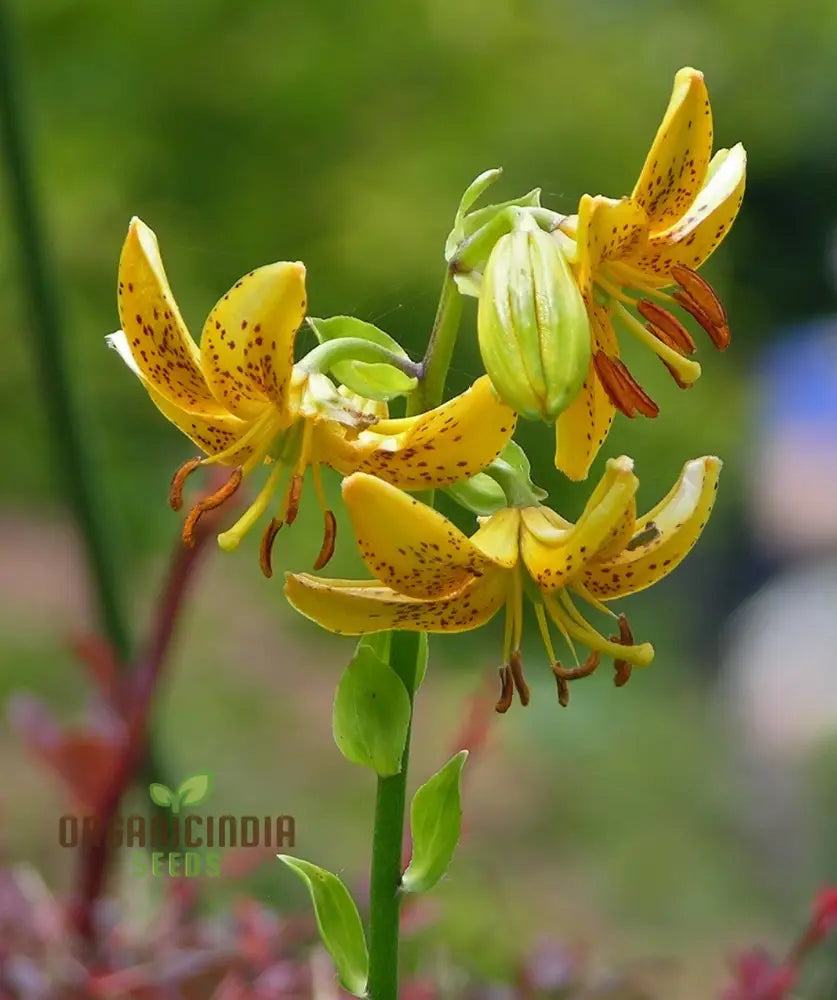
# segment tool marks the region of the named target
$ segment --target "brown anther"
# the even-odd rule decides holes
[[[569,685],[566,679],[557,674],[554,674],[556,680],[558,695],[558,699],[560,707],[567,707],[569,704],[570,696]]]
[[[569,681],[589,676],[598,668],[600,661],[600,653],[592,650],[586,661],[582,664],[574,668],[563,668],[559,661],[553,664],[552,669],[558,688],[558,698],[560,706],[565,707],[569,704]]]
[[[600,350],[594,353],[593,361],[599,381],[613,405],[627,417],[632,418],[638,413],[652,418],[658,415],[659,407],[638,384],[621,360],[610,356]]]
[[[182,495],[185,482],[189,475],[202,464],[203,458],[199,456],[183,463],[177,470],[172,478],[169,493],[169,503],[172,509],[176,511],[181,510],[183,499]]]
[[[269,522],[261,538],[259,553],[259,564],[264,576],[268,579],[272,577],[273,572],[272,565],[272,549],[276,536],[283,524],[282,520],[274,517]]]
[[[303,474],[297,473],[292,476],[288,495],[287,508],[285,514],[285,522],[289,525],[293,524],[297,516],[303,487]]]
[[[672,268],[672,275],[681,287],[673,293],[675,300],[698,321],[707,333],[717,349],[724,350],[729,346],[731,338],[726,312],[712,286],[695,271],[683,265],[676,264]]]
[[[622,645],[634,645],[634,638],[626,616],[620,614],[618,617],[619,635],[611,637],[611,641],[617,642]],[[620,659],[614,661],[614,666],[615,670],[614,681],[615,686],[620,687],[625,685],[631,677],[632,669],[632,665],[626,661]]]
[[[648,321],[646,327],[655,337],[668,346],[685,355],[693,355],[696,351],[696,343],[688,331],[672,313],[652,301],[643,299],[635,303],[640,314]]]
[[[522,659],[518,650],[515,650],[512,654],[510,660],[509,667],[513,680],[521,705],[525,707],[529,704],[530,698],[530,689],[524,677]]]
[[[243,479],[243,472],[241,467],[236,467],[226,482],[214,493],[200,500],[190,511],[184,523],[182,530],[182,537],[184,544],[188,547],[192,547],[195,542],[194,534],[198,523],[203,514],[220,506],[228,500],[239,488]]]
[[[512,704],[514,693],[514,682],[511,670],[508,666],[504,666],[499,669],[499,674],[501,681],[501,692],[499,700],[495,703],[495,711],[500,714],[506,713]]]
[[[330,560],[333,555],[335,548],[337,525],[335,514],[330,510],[324,510],[324,535],[321,549],[313,567],[316,571],[322,569]]]

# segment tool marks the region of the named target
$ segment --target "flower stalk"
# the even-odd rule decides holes
[[[374,1000],[397,1000],[400,929],[400,889],[407,779],[412,727],[412,714],[421,648],[419,633],[394,630],[392,634],[390,664],[405,686],[411,704],[411,722],[408,728],[399,773],[390,777],[378,777],[374,818],[370,886],[369,967],[368,996]],[[445,276],[435,319],[422,365],[422,378],[407,402],[407,415],[415,415],[438,406],[444,397],[445,385],[462,314],[462,300],[449,270]],[[434,492],[428,491],[427,502],[432,506]]]

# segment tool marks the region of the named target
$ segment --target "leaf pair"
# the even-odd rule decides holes
[[[421,892],[432,888],[445,874],[452,858],[461,830],[460,776],[469,751],[463,749],[415,792],[410,809],[413,851],[411,860],[402,878],[401,889],[406,892]],[[337,876],[307,861],[284,855],[277,856],[305,882],[310,894],[321,938],[336,965],[341,985],[356,996],[365,997],[368,978],[368,954],[363,926],[356,906],[349,892]]]
[[[196,805],[205,799],[209,793],[211,784],[211,777],[209,773],[199,773],[185,779],[175,791],[160,783],[150,783],[149,788],[149,795],[152,801],[157,805],[164,808],[170,808],[173,815],[177,815],[183,806]]]

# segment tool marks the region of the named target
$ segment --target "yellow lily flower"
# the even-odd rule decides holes
[[[654,350],[682,388],[692,385],[700,375],[700,365],[689,357],[696,349],[691,335],[666,306],[678,304],[696,319],[719,349],[727,348],[730,338],[726,314],[712,287],[696,273],[726,235],[738,212],[745,188],[746,154],[740,143],[712,154],[712,114],[702,73],[685,67],[676,74],[671,99],[631,196],[617,200],[584,194],[577,215],[566,218],[555,235],[571,258],[587,306],[593,340],[593,359],[582,392],[557,421],[556,466],[572,479],[584,479],[618,409],[627,416],[657,416],[658,408],[620,360],[615,327],[620,327]],[[661,290],[676,285],[673,295]]]
[[[356,635],[392,629],[434,632],[460,632],[480,627],[505,606],[506,617],[499,711],[508,710],[515,687],[523,705],[530,700],[520,656],[525,594],[533,601],[538,624],[558,686],[560,704],[568,703],[568,682],[595,671],[602,653],[615,661],[617,686],[626,683],[632,666],[648,666],[655,652],[649,643],[635,644],[626,619],[611,612],[604,603],[649,587],[672,571],[694,546],[712,510],[721,466],[719,458],[705,457],[688,462],[670,493],[641,519],[636,516],[635,496],[638,484],[630,458],[609,460],[604,474],[575,525],[544,506],[506,507],[484,519],[470,539],[440,513],[389,485],[365,474],[354,474],[343,481],[343,494],[362,557],[375,578],[371,582],[320,578],[306,574],[287,574],[285,591],[292,606],[331,632]],[[573,640],[590,650],[587,660],[567,669],[555,658],[548,621],[552,621],[574,652]],[[598,611],[618,619],[619,636],[606,639],[582,614],[573,598],[580,598]]]
[[[359,470],[374,474],[403,489],[421,489],[447,485],[477,473],[497,456],[514,431],[515,415],[494,393],[487,377],[480,378],[470,389],[431,411],[410,418],[387,420],[385,407],[338,390],[327,376],[294,364],[294,338],[306,312],[305,268],[301,262],[278,262],[257,269],[242,277],[215,305],[204,324],[199,346],[192,339],[171,292],[154,233],[136,217],[131,223],[119,262],[118,299],[122,329],[107,339],[141,381],[159,410],[200,448],[204,455],[186,462],[174,475],[169,500],[179,510],[186,477],[200,466],[217,464],[233,468],[223,488],[194,506],[184,522],[183,540],[190,545],[199,518],[231,497],[248,473],[266,462],[271,468],[267,481],[248,510],[233,527],[218,537],[222,547],[232,550],[265,510],[288,474],[278,516],[271,519],[263,535],[260,559],[265,575],[271,575],[270,551],[278,528],[296,518],[306,469],[311,468],[315,492],[324,514],[324,541],[314,568],[322,568],[334,551],[335,519],[325,502],[318,466],[325,463],[345,475]]]

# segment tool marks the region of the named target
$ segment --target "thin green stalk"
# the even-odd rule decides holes
[[[22,277],[32,319],[33,335],[29,340],[33,348],[61,492],[65,495],[82,537],[103,631],[123,663],[129,654],[129,633],[119,600],[119,578],[111,556],[113,548],[104,523],[100,491],[95,483],[90,460],[83,443],[77,409],[68,375],[58,294],[37,205],[20,93],[20,77],[15,67],[14,34],[6,0],[0,0],[0,133],[8,179],[9,209],[13,216],[20,253]]]
[[[408,730],[399,774],[378,779],[373,834],[370,895],[369,972],[368,990],[371,1000],[398,1000],[398,984],[400,887],[406,791],[412,725]],[[461,298],[449,271],[444,282],[438,308],[423,364],[423,378],[408,400],[407,413],[412,415],[437,406],[441,402],[462,312]],[[420,633],[393,631],[389,662],[406,687],[412,707],[415,691],[420,643]],[[431,492],[427,500],[432,506],[433,496]]]
[[[408,730],[399,773],[391,777],[378,779],[373,837],[370,897],[369,978],[368,989],[371,1000],[397,1000],[398,984],[400,887],[407,772],[409,762],[411,725]],[[390,662],[407,689],[412,707],[414,697],[420,637],[418,633],[397,631],[392,634]]]
[[[423,374],[418,386],[408,398],[407,414],[411,415],[427,411],[440,404],[443,398],[445,386],[462,313],[462,298],[453,279],[452,273],[448,270],[445,277],[438,307],[423,363]]]

